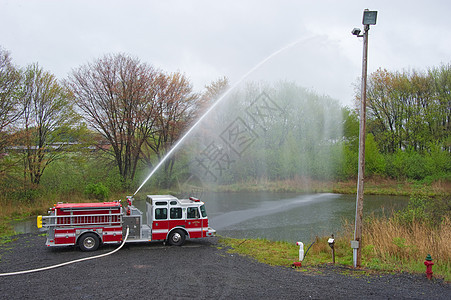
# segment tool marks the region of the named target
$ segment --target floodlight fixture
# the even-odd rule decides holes
[[[351,31],[353,35],[358,36],[360,35],[361,29],[359,28],[355,28]]]
[[[365,25],[374,25],[376,24],[377,16],[377,11],[370,11],[367,9],[365,10],[364,11],[362,24]]]

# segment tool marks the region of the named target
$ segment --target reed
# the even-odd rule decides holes
[[[392,264],[395,269],[406,270],[423,271],[424,268],[423,263],[427,254],[431,255],[435,264],[434,268],[450,281],[451,263],[451,222],[448,217],[444,217],[441,223],[437,226],[433,227],[428,224],[415,220],[409,224],[401,224],[396,219],[392,218],[386,220],[377,218],[372,218],[365,223],[363,234],[363,240],[365,261],[368,266],[387,265]]]

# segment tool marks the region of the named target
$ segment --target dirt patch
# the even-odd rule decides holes
[[[200,299],[290,299],[309,298],[324,299],[387,298],[448,299],[451,292],[451,285],[439,280],[428,280],[422,275],[399,274],[395,275],[365,275],[329,265],[320,266],[314,271],[297,270],[286,267],[272,267],[243,256],[228,253],[227,249],[218,247],[217,238],[189,241],[182,247],[163,246],[162,243],[128,244],[116,253],[99,259],[91,260],[43,272],[4,277],[0,277],[0,289],[4,298],[11,299],[38,298],[91,299],[96,297],[112,299],[128,299],[139,296],[146,298],[171,299],[195,298]],[[94,253],[83,253],[74,247],[58,248],[48,248],[44,247],[45,237],[35,234],[16,235],[16,241],[0,246],[0,273],[11,272],[43,267],[84,257],[106,253],[116,248],[112,246],[104,246]]]

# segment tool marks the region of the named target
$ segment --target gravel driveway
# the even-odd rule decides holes
[[[109,256],[37,273],[0,277],[0,298],[7,299],[127,299],[138,297],[145,299],[300,299],[308,298],[321,299],[398,299],[402,298],[421,299],[451,299],[451,285],[439,280],[428,280],[422,275],[364,275],[340,267],[326,266],[318,267],[317,271],[302,272],[286,267],[274,267],[259,263],[249,258],[229,253],[219,247],[216,238],[189,241],[182,247],[163,246],[162,243],[136,244],[126,244],[121,250]],[[36,234],[24,234],[16,236],[17,240],[0,247],[0,273],[5,273],[43,267],[84,257],[106,253],[116,248],[112,246],[104,246],[94,253],[84,253],[73,247],[63,248],[48,248],[44,246],[45,238]],[[343,275],[344,271],[353,275]]]

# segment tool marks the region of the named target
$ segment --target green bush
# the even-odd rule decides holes
[[[344,180],[357,177],[358,173],[358,148],[356,151],[354,148],[350,143],[345,143],[343,147],[343,169],[338,171],[338,177]]]
[[[451,195],[442,195],[434,198],[428,196],[422,192],[411,195],[407,208],[394,214],[394,218],[402,224],[407,225],[412,224],[415,222],[426,223],[432,226],[436,226],[440,224],[444,218],[451,218]]]
[[[95,183],[91,183],[86,186],[85,190],[85,194],[88,198],[93,199],[101,200],[102,201],[108,198],[109,194],[109,190],[106,186],[101,183],[93,184]]]
[[[30,204],[34,202],[41,195],[41,191],[39,189],[27,187],[28,188],[15,190],[12,194],[11,199],[14,199],[22,203],[26,203]]]
[[[451,156],[448,151],[444,151],[440,145],[433,145],[430,147],[430,151],[426,152],[425,157],[425,169],[428,177],[432,177],[436,180],[442,179],[449,180],[451,173]]]
[[[365,173],[368,175],[385,175],[386,162],[384,156],[380,152],[376,143],[373,135],[369,133],[366,138],[365,147]]]
[[[391,177],[399,180],[406,179],[422,180],[429,175],[426,169],[426,161],[425,156],[414,150],[410,148],[405,151],[399,149],[393,154],[387,156],[387,161],[386,174]]]
[[[74,156],[67,155],[53,162],[46,170],[41,179],[41,186],[48,192],[62,194],[82,193],[87,182],[84,175],[85,170],[89,167],[84,162],[79,160]]]

